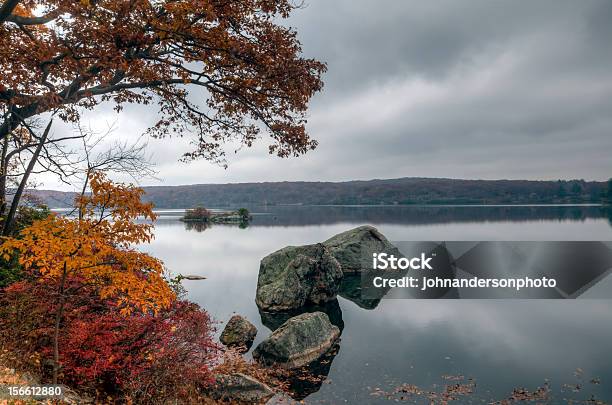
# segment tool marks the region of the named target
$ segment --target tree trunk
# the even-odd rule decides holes
[[[87,189],[89,177],[91,173],[91,169],[92,168],[88,167],[85,178],[80,197],[84,197],[85,193]],[[83,220],[83,210],[79,205],[78,209],[79,213],[79,220]],[[89,162],[88,165],[89,167]]]
[[[8,162],[6,161],[6,157],[8,149],[9,138],[8,136],[3,139],[2,150],[0,160],[0,219],[4,217],[4,215],[6,208],[6,191],[8,175]]]
[[[27,184],[28,179],[36,164],[40,153],[45,143],[49,133],[53,120],[50,120],[31,159],[24,175],[16,191],[11,204],[10,210],[4,222],[3,235],[8,236],[12,230],[15,215],[21,198]]]
[[[64,307],[66,302],[65,291],[65,285],[67,274],[67,264],[65,261],[59,290],[60,295],[58,305],[55,316],[54,337],[53,345],[54,343],[53,352],[53,379],[52,381],[55,386],[58,382],[58,378],[60,366],[59,359],[59,334],[60,330],[61,322],[63,315]]]

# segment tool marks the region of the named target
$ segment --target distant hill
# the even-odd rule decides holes
[[[173,186],[157,186],[145,187],[146,199],[155,203],[157,208],[183,208],[201,205],[208,207],[231,207],[249,205],[283,205],[292,204],[315,205],[448,204],[537,204],[560,203],[599,203],[607,189],[607,182],[600,182],[579,180],[563,181],[491,180],[465,180],[433,178],[400,178],[396,179],[337,182],[279,182],[216,184],[204,184]],[[46,190],[31,190],[30,193],[36,196],[52,208],[66,207],[71,205],[75,193]]]

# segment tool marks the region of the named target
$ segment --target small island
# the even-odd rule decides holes
[[[240,208],[234,211],[224,211],[216,212],[200,206],[185,211],[185,215],[180,219],[184,222],[229,224],[236,224],[242,227],[247,226],[252,217],[247,208]]]

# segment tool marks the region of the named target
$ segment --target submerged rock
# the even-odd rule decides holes
[[[289,246],[273,253],[262,259],[260,266],[256,296],[256,302],[259,308],[265,311],[285,311],[300,308],[306,305],[318,305],[334,299],[338,291],[340,281],[343,274],[339,263],[323,244],[300,246]]]
[[[264,404],[275,395],[272,389],[265,384],[249,376],[239,373],[235,373],[230,375],[219,375],[215,376],[215,383],[209,394],[214,400],[223,401],[234,403],[251,404]]]
[[[396,247],[388,241],[386,237],[375,228],[367,225],[352,229],[334,236],[323,243],[340,264],[344,274],[359,273],[364,269],[371,268],[372,258],[372,253],[385,253],[399,257],[403,256]]]
[[[290,319],[257,346],[253,353],[255,359],[266,365],[276,365],[290,369],[302,367],[318,359],[329,351],[336,343],[340,335],[339,328],[331,324],[327,315],[321,312],[300,314]]]
[[[243,347],[246,351],[250,348],[257,333],[257,328],[245,318],[239,315],[235,315],[231,317],[220,336],[220,341],[225,345],[229,347]]]
[[[335,299],[320,305],[309,305],[295,310],[280,312],[267,312],[259,309],[259,313],[261,318],[261,323],[266,327],[272,331],[274,331],[284,324],[288,320],[291,318],[304,313],[321,312],[327,314],[331,323],[339,328],[341,333],[343,331],[344,325],[341,308],[337,299]]]

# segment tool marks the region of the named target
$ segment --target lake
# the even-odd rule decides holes
[[[295,384],[296,398],[305,397],[305,403],[325,403],[378,404],[398,399],[411,403],[428,403],[428,395],[436,401],[456,397],[459,403],[483,403],[510,398],[515,388],[522,387],[532,392],[541,387],[548,387],[554,403],[564,403],[563,399],[612,401],[612,300],[418,300],[384,299],[372,310],[340,296],[330,311],[343,328],[337,353],[318,366],[318,372],[325,377],[320,383]],[[612,213],[597,206],[362,206],[336,207],[279,206],[275,207],[249,207],[254,219],[246,230],[235,226],[217,225],[204,229],[187,225],[179,221],[182,210],[160,210],[153,243],[143,248],[163,260],[174,273],[203,275],[208,279],[201,281],[184,281],[190,299],[200,304],[219,322],[219,330],[234,312],[246,316],[259,330],[254,347],[271,332],[276,320],[261,317],[254,301],[260,258],[285,246],[316,243],[356,226],[367,224],[375,226],[390,240],[612,240]]]

